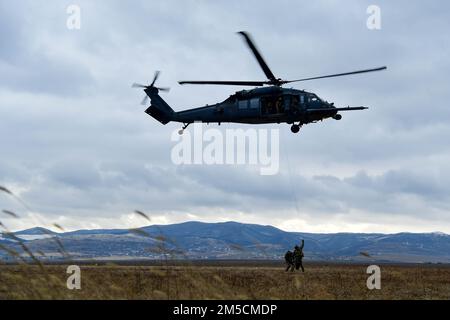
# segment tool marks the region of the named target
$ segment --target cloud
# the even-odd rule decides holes
[[[262,4],[256,1],[218,3],[197,1],[153,3],[144,2],[97,1],[79,1],[82,23],[79,32],[66,29],[66,3],[54,1],[41,6],[32,1],[23,1],[14,6],[0,5],[0,35],[6,44],[0,48],[0,146],[0,184],[17,190],[33,209],[31,213],[10,199],[0,197],[0,207],[21,212],[21,221],[2,219],[12,228],[21,228],[45,221],[57,221],[67,228],[94,226],[120,227],[129,220],[128,215],[138,208],[166,223],[182,221],[194,216],[203,221],[219,221],[230,219],[289,227],[288,220],[301,231],[394,230],[450,231],[449,202],[450,118],[448,83],[450,75],[447,3],[412,6],[407,1],[380,1],[382,28],[379,32],[366,29],[368,1],[353,1],[344,6],[338,1],[316,1],[312,3],[281,2]],[[362,112],[346,113],[341,121],[328,121],[303,127],[299,135],[291,134],[287,125],[265,125],[260,128],[281,128],[280,175],[262,177],[253,166],[176,166],[170,161],[171,133],[180,126],[173,124],[162,126],[143,112],[145,108],[139,105],[143,92],[129,88],[132,82],[149,82],[157,69],[163,70],[157,84],[173,87],[163,98],[176,110],[222,100],[240,87],[177,86],[176,81],[186,79],[263,79],[263,73],[235,31],[250,30],[275,75],[289,79],[387,65],[387,72],[301,83],[296,88],[310,90],[339,106],[368,105],[370,109]],[[229,124],[218,129],[243,127]]]

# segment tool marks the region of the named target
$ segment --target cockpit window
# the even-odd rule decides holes
[[[309,94],[308,98],[310,102],[312,102],[321,101],[321,100],[317,95],[313,94]]]

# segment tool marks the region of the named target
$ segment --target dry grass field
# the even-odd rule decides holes
[[[283,264],[251,265],[200,265],[179,265],[127,266],[110,264],[97,266],[93,265],[81,265],[81,290],[68,290],[66,286],[67,277],[66,266],[60,265],[32,266],[28,265],[0,265],[0,299],[450,299],[450,266],[410,265],[405,266],[381,265],[381,290],[368,290],[366,286],[366,265],[311,264],[306,266],[306,272],[284,272]]]

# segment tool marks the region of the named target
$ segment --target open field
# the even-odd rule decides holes
[[[161,264],[128,266],[115,264],[95,265],[81,265],[81,290],[68,290],[66,286],[67,274],[65,265],[32,266],[28,265],[0,265],[0,299],[450,299],[450,266],[444,265],[381,265],[381,290],[368,290],[366,284],[367,276],[366,271],[367,265],[321,264],[305,264],[306,272],[284,272],[284,265],[280,263],[263,263],[259,266],[255,263],[219,263],[181,263],[170,265]]]

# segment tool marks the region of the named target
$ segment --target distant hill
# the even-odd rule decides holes
[[[44,259],[61,259],[61,246],[73,259],[99,259],[103,260],[130,259],[161,259],[166,258],[183,259],[283,259],[284,253],[305,238],[305,260],[364,262],[372,261],[430,263],[450,263],[450,235],[440,233],[359,234],[355,233],[319,234],[282,231],[272,226],[245,224],[235,222],[213,223],[187,222],[173,225],[153,225],[135,230],[121,229],[82,230],[63,233],[57,233],[41,228],[35,228],[13,233],[29,248],[34,252],[45,253]],[[10,237],[0,236],[0,244],[26,256],[19,243]],[[0,249],[0,257],[8,260],[8,253]]]
[[[13,233],[17,236],[22,235],[45,235],[43,234],[52,235],[56,235],[57,233],[47,229],[40,227],[37,227],[33,228],[20,231]]]

